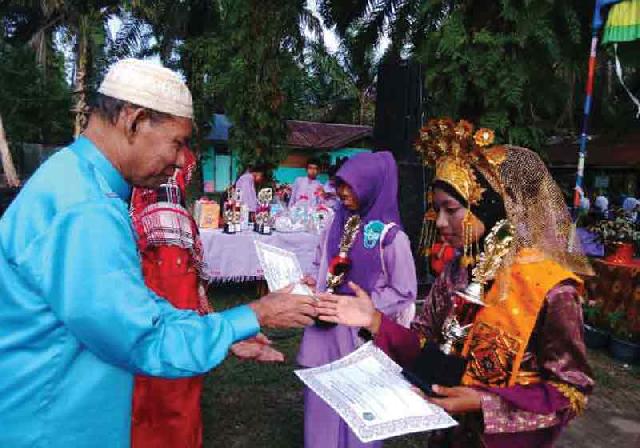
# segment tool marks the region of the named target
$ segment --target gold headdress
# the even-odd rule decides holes
[[[467,202],[468,208],[478,205],[485,193],[476,173],[480,174],[502,199],[507,218],[515,232],[509,252],[501,265],[508,268],[517,256],[520,263],[526,262],[519,254],[526,252],[521,249],[535,248],[538,256],[555,261],[574,273],[589,274],[591,269],[581,250],[581,246],[571,231],[572,222],[562,194],[540,157],[534,152],[525,148],[503,145],[493,146],[493,131],[481,128],[474,132],[473,124],[463,120],[456,122],[446,118],[430,120],[421,130],[415,148],[422,157],[424,164],[435,167],[435,180],[442,180],[455,189]],[[421,245],[427,255],[435,236],[435,211],[429,210],[425,216]],[[470,242],[475,241],[475,235],[466,235],[472,226],[465,224],[465,247],[463,257],[463,265],[474,258]],[[568,253],[569,241],[577,249],[573,252]]]
[[[484,189],[479,185],[473,167],[478,168],[496,180],[495,171],[504,159],[506,152],[503,147],[490,147],[494,140],[494,131],[484,128],[479,129],[474,133],[474,127],[469,121],[461,120],[456,123],[447,118],[429,120],[426,125],[421,128],[415,147],[417,151],[422,157],[425,164],[435,166],[435,180],[441,180],[454,187],[467,202],[469,206],[477,204],[481,200]]]
[[[470,207],[480,202],[485,191],[478,181],[476,174],[476,169],[483,174],[498,193],[502,195],[503,190],[496,171],[505,157],[506,150],[501,146],[490,147],[494,140],[494,131],[484,128],[479,129],[474,133],[474,125],[462,119],[456,123],[448,118],[430,120],[421,129],[415,147],[426,165],[431,165],[435,167],[434,181],[440,180],[453,187],[466,202],[465,206]],[[465,238],[464,254],[461,261],[464,265],[472,264],[477,253],[474,254],[473,245],[476,238],[472,235],[471,212],[468,212],[464,222]],[[426,256],[435,238],[435,212],[430,208],[425,217],[421,241],[421,246]],[[427,199],[431,203],[431,193]]]

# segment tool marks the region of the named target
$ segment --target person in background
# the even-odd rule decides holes
[[[294,206],[299,200],[305,200],[312,202],[316,199],[316,195],[320,192],[323,186],[317,179],[320,164],[318,160],[314,159],[311,159],[307,162],[306,169],[307,176],[303,177],[298,177],[293,184],[291,196],[289,203],[289,207]]]
[[[133,225],[136,232],[138,249],[142,259],[142,270],[146,285],[157,294],[165,298],[176,308],[196,311],[201,315],[214,312],[208,301],[206,288],[209,279],[205,271],[200,238],[197,224],[185,207],[186,188],[196,165],[196,158],[190,150],[185,149],[185,163],[167,182],[156,189],[134,187],[130,206]],[[135,379],[132,413],[132,427],[131,444],[133,448],[162,448],[167,447],[200,448],[202,444],[202,426],[200,405],[204,376],[196,376],[187,378],[169,379],[138,375]],[[259,333],[255,338],[235,343],[230,350],[238,358],[262,361],[283,361],[283,354],[270,347],[270,341]]]
[[[589,213],[591,209],[591,201],[588,196],[584,191],[585,190],[580,190],[579,212],[580,215],[585,215]]]
[[[78,139],[49,158],[32,176],[0,220],[0,369],[3,373],[0,380],[0,447],[21,448],[43,446],[54,448],[129,447],[134,374],[176,378],[199,376],[222,363],[233,343],[254,337],[262,327],[300,327],[311,324],[316,313],[313,298],[279,292],[220,312],[201,315],[193,311],[178,309],[146,286],[129,209],[132,186],[157,189],[185,165],[193,124],[192,94],[178,74],[152,61],[124,59],[111,66],[100,86],[86,129]]]
[[[635,223],[638,218],[638,210],[639,202],[636,198],[632,197],[626,197],[622,204],[622,208],[624,211],[625,217],[631,222]]]
[[[346,220],[353,215],[359,215],[362,223],[347,256],[351,261],[345,282],[336,289],[341,294],[355,294],[352,281],[369,294],[377,307],[385,312],[391,318],[408,325],[415,311],[415,299],[417,292],[417,282],[414,262],[408,237],[401,227],[397,201],[398,177],[396,164],[391,152],[361,153],[348,160],[337,173],[337,188],[340,201],[333,220],[327,227],[316,252],[316,263],[318,267],[318,276],[314,279],[307,277],[304,282],[321,292],[327,289],[327,273],[335,262]],[[304,448],[335,448],[380,447],[382,442],[367,444],[360,442],[347,425],[323,400],[307,388],[304,393],[305,400],[304,425]],[[362,341],[358,335],[358,330],[341,325],[328,328],[315,325],[305,329],[297,359],[299,364],[305,367],[316,367],[336,360],[352,352]]]
[[[439,119],[429,121],[421,130],[417,147],[428,164],[435,165],[433,205],[438,232],[460,252],[435,282],[410,329],[398,325],[361,290],[355,297],[321,294],[318,306],[319,318],[330,322],[364,328],[373,335],[374,342],[406,369],[419,372],[425,388],[435,395],[426,399],[458,417],[460,425],[449,430],[430,432],[427,447],[450,448],[550,448],[566,425],[583,411],[594,384],[584,345],[581,303],[583,282],[579,276],[593,274],[586,258],[577,250],[568,254],[572,223],[563,195],[538,155],[528,149],[509,146],[492,146],[493,132],[483,128],[474,133],[470,122]],[[469,284],[489,268],[496,274],[484,277],[488,287],[475,294]],[[467,301],[458,291],[468,292],[467,297],[475,296],[474,302]]]
[[[235,187],[240,190],[240,198],[243,203],[246,204],[250,212],[255,212],[257,208],[257,198],[256,185],[260,185],[264,181],[265,171],[265,167],[261,165],[251,166],[243,175],[241,175],[235,183]]]
[[[605,195],[601,194],[595,198],[593,205],[595,213],[596,211],[600,215],[602,219],[607,219],[608,217],[609,201]]]

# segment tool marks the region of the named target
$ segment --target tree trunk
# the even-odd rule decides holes
[[[83,132],[86,127],[88,119],[88,107],[86,99],[86,91],[87,87],[86,82],[89,55],[88,40],[89,26],[87,16],[80,19],[76,57],[76,70],[74,84],[74,94],[76,97],[76,102],[72,110],[75,114],[74,137],[78,137]]]
[[[6,177],[8,185],[12,187],[17,187],[21,184],[15,168],[7,142],[4,130],[2,121],[2,117],[0,115],[0,154],[2,165],[2,167]]]

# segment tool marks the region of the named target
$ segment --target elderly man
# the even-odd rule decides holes
[[[167,181],[176,169],[182,167],[192,130],[192,101],[188,89],[174,72],[149,62],[127,60],[114,64],[104,80],[86,132],[78,140],[49,159],[31,178],[0,221],[0,382],[0,446],[5,447],[129,447],[133,377],[134,373],[175,378],[199,375],[221,363],[233,343],[256,335],[261,326],[285,327],[310,325],[315,311],[310,298],[275,293],[250,304],[202,316],[193,311],[177,310],[145,286],[127,205],[132,185],[153,188]]]

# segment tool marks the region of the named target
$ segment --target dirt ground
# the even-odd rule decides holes
[[[611,359],[604,352],[591,352],[590,357],[591,364],[596,378],[596,389],[589,401],[587,409],[584,414],[573,422],[562,436],[557,446],[561,448],[602,448],[606,447],[617,448],[640,448],[640,370],[622,364]]]

